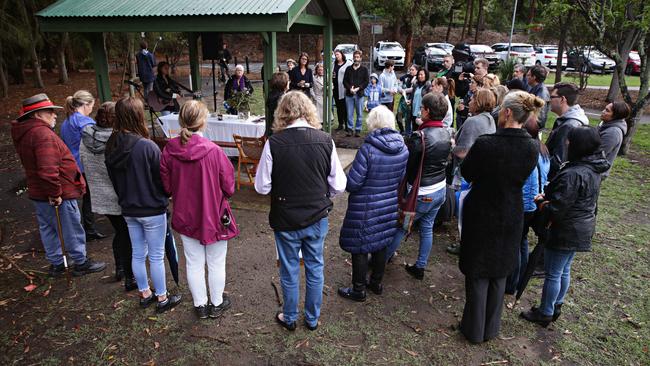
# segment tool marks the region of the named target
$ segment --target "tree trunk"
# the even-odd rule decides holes
[[[0,97],[3,98],[7,98],[9,93],[8,88],[8,83],[7,76],[4,63],[4,58],[2,46],[0,43]]]
[[[317,42],[316,43],[316,48],[314,52],[315,55],[317,56],[314,58],[320,62],[324,62],[324,57],[327,57],[328,53],[324,49],[324,43],[322,35],[317,35],[316,38]]]
[[[633,114],[630,118],[626,120],[628,129],[627,133],[624,137],[619,151],[619,155],[626,155],[629,153],[629,149],[634,135],[637,129],[641,119],[643,113],[643,109],[632,113]]]
[[[570,10],[566,16],[567,17],[563,20],[562,16],[559,17],[560,27],[560,37],[558,47],[558,56],[556,64],[556,70],[555,79],[554,83],[559,83],[562,79],[562,73],[563,57],[562,57],[565,52],[566,45],[566,41],[568,29],[567,25],[573,15],[573,11]]]
[[[479,0],[479,2],[478,6],[479,6],[477,19],[476,24],[474,43],[478,43],[478,38],[483,16],[483,0]]]
[[[401,39],[400,38],[401,26],[401,21],[397,20],[395,20],[392,26],[392,39],[397,40]],[[373,45],[372,45],[373,47],[375,46]]]
[[[31,49],[32,65],[32,69],[34,81],[34,87],[37,88],[43,89],[44,87],[43,81],[41,73],[41,67],[38,53],[36,49],[36,44],[32,42]]]
[[[464,21],[463,28],[461,34],[460,42],[462,42],[465,40],[465,36],[467,31],[467,28],[470,26],[469,19],[468,15],[470,11],[470,7],[472,2],[472,0],[467,0],[466,6],[466,10],[464,16]]]
[[[449,21],[445,39],[445,43],[449,43],[449,39],[453,23],[454,11],[453,6],[451,9],[450,7],[449,17]]]
[[[614,102],[619,95],[620,91],[618,84],[619,86],[619,76],[617,72],[613,72],[612,78],[609,89],[606,99],[607,102]]]
[[[69,33],[65,32],[61,34],[61,41],[59,46],[57,49],[57,59],[59,75],[59,81],[58,79],[59,84],[63,84],[67,83],[69,79],[66,64],[65,55],[65,51],[69,38]]]
[[[468,17],[468,26],[467,35],[470,36],[472,35],[472,23],[474,11],[474,0],[470,0],[469,14]]]
[[[405,45],[405,65],[406,65],[412,60],[413,56],[413,40],[414,32],[413,27],[410,23],[407,28],[408,29],[407,34]]]
[[[129,80],[133,80],[136,76],[135,48],[135,43],[133,35],[134,34],[128,33],[126,34],[127,38],[128,59],[129,65],[129,71],[130,75]],[[130,85],[129,88],[129,95],[134,97],[135,93],[134,87]]]
[[[528,24],[532,24],[536,14],[537,2],[536,0],[531,0],[530,8],[529,11]]]

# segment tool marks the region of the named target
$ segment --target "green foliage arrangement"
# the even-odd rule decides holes
[[[512,79],[514,71],[514,68],[517,62],[516,58],[512,57],[510,57],[500,63],[499,66],[498,71],[499,77],[502,82]]]
[[[241,91],[239,92],[235,92],[228,101],[228,104],[235,109],[240,112],[250,112],[251,108],[251,105],[255,100],[252,94],[251,94],[246,91]]]

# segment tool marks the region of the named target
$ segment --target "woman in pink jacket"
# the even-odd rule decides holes
[[[200,319],[220,317],[230,306],[230,300],[222,294],[225,286],[225,267],[227,247],[227,241],[239,234],[228,200],[235,190],[234,171],[232,164],[220,147],[201,135],[207,124],[208,110],[204,104],[198,101],[188,101],[181,108],[179,114],[179,123],[182,128],[179,136],[170,140],[162,153],[160,173],[165,190],[171,195],[174,203],[172,221],[172,228],[181,235],[186,261],[188,283],[197,315]],[[206,262],[208,267],[208,280],[210,291],[210,301],[208,301],[205,279],[205,268]]]

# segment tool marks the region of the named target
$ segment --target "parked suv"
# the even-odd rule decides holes
[[[439,71],[443,66],[444,57],[449,54],[445,50],[431,43],[425,43],[424,45],[416,49],[414,58],[413,63],[423,67],[426,65],[429,71]]]
[[[405,63],[405,52],[402,46],[397,42],[379,41],[381,42],[377,42],[373,50],[373,59],[375,67],[379,68],[384,67],[386,60],[392,60],[396,67],[404,67]]]
[[[536,58],[535,65],[543,65],[550,68],[556,68],[557,64],[558,52],[558,48],[555,46],[546,46],[536,46],[535,49],[536,54]],[[566,54],[563,54],[562,59],[562,70],[567,66],[567,58]]]
[[[638,51],[630,51],[629,55],[626,68],[625,73],[629,75],[640,75],[641,69],[641,64],[640,57],[638,53]]]
[[[359,48],[357,44],[338,44],[334,49],[334,51],[339,50],[345,56],[346,60],[352,60],[354,51],[359,50]]]
[[[603,73],[612,73],[615,69],[615,62],[599,51],[594,48],[588,48],[584,49],[575,49],[568,52],[568,59],[567,66],[583,72],[590,73],[598,72]]]
[[[527,67],[531,67],[535,65],[536,55],[535,51],[532,45],[523,43],[512,43],[510,47],[510,56],[518,60],[516,61]],[[508,43],[497,43],[492,45],[492,48],[499,58],[502,62],[508,58]]]
[[[473,45],[462,43],[456,45],[453,50],[452,54],[456,62],[460,62],[464,63],[473,62],[477,58],[486,58],[489,64],[488,70],[492,71],[495,70],[499,64],[499,59],[490,46],[484,45]]]

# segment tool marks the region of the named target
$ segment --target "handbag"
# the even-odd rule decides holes
[[[406,174],[402,180],[398,189],[398,226],[402,228],[408,235],[411,232],[416,213],[417,198],[420,185],[422,171],[425,153],[425,142],[424,135],[421,131],[419,134],[421,139],[422,153],[417,174],[410,191],[408,191],[408,178]]]

